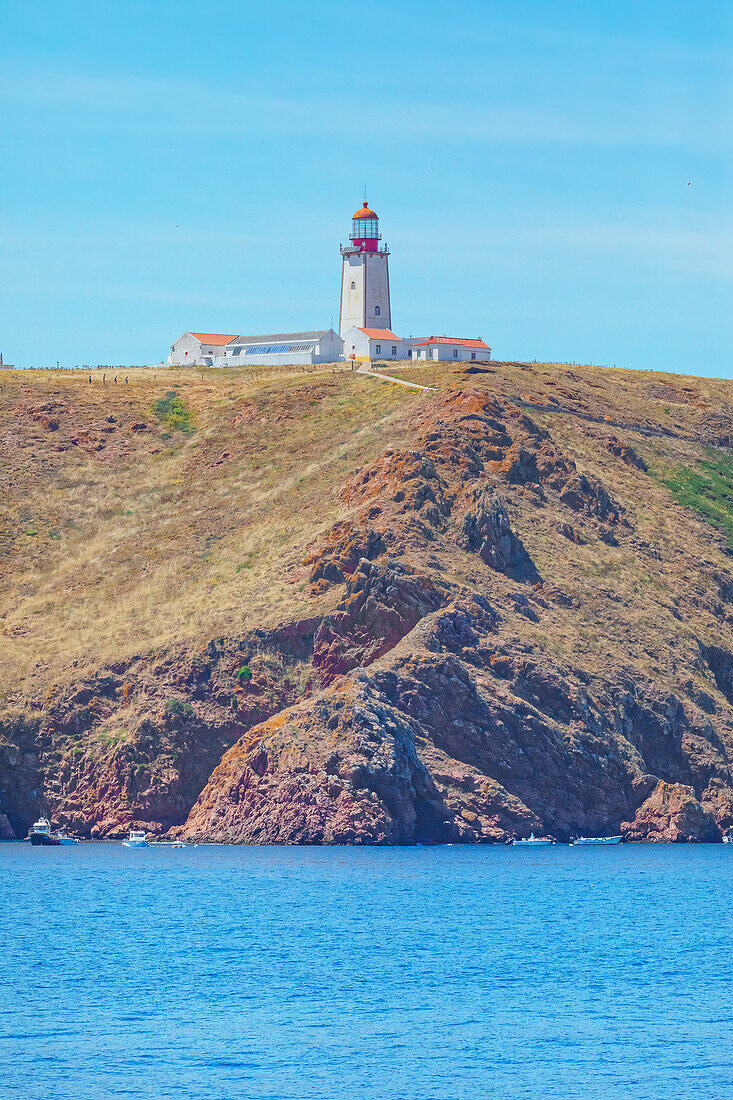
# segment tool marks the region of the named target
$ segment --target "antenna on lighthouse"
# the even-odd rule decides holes
[[[366,203],[367,199],[367,186],[365,183],[364,190],[364,200]]]

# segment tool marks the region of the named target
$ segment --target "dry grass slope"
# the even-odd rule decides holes
[[[0,373],[0,577],[0,682],[4,693],[33,692],[53,679],[79,673],[80,668],[183,641],[194,642],[311,613],[310,600],[292,576],[300,564],[302,545],[341,514],[337,490],[346,475],[405,434],[399,416],[416,402],[416,392],[341,373],[263,372],[257,379],[232,372],[161,370],[130,371],[128,384],[84,372]]]
[[[50,682],[78,676],[82,669],[177,644],[199,645],[213,637],[321,613],[333,606],[336,595],[311,596],[301,565],[306,547],[335,521],[351,514],[338,495],[346,478],[388,447],[408,446],[416,412],[429,406],[432,396],[346,372],[263,372],[257,378],[234,372],[161,370],[130,371],[128,385],[81,372],[0,374],[0,452],[2,460],[0,678],[5,696],[39,694]],[[693,600],[680,622],[679,596],[708,586],[707,575],[724,564],[725,539],[733,529],[732,458],[710,444],[731,445],[733,388],[730,382],[556,364],[495,364],[473,375],[446,364],[399,367],[401,377],[437,386],[478,386],[527,409],[583,471],[599,477],[626,509],[636,532],[634,543],[613,547],[597,541],[573,546],[541,523],[523,523],[522,536],[542,575],[573,596],[576,607],[563,617],[562,630],[538,626],[536,640],[557,655],[589,654],[602,666],[622,642],[625,657],[656,678],[669,675],[659,632],[674,631],[691,657],[710,624],[697,619]],[[649,467],[649,474],[618,460],[605,445],[607,435],[634,447]],[[442,562],[447,577],[470,581],[472,556],[458,553]]]

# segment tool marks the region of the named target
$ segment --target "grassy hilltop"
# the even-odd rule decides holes
[[[306,756],[325,740],[308,702],[345,692],[361,666],[376,680],[409,661],[411,677],[443,643],[425,640],[446,607],[463,608],[475,640],[459,647],[466,676],[526,677],[529,661],[542,666],[544,689],[511,689],[539,708],[552,678],[600,715],[594,738],[624,737],[623,808],[607,808],[614,829],[624,816],[690,820],[688,797],[723,828],[733,814],[729,784],[733,655],[733,382],[562,364],[492,364],[480,369],[457,364],[393,365],[385,369],[436,389],[420,391],[343,370],[199,371],[166,368],[110,372],[30,372],[0,372],[0,688],[6,711],[2,737],[37,756],[47,803],[62,811],[71,784],[76,807],[104,768],[148,769],[146,798],[129,790],[116,807],[115,822],[182,823],[223,752],[247,733],[246,770],[253,776],[252,744],[270,744],[268,783],[292,770],[282,762],[296,742]],[[494,786],[452,829],[491,838],[521,818],[562,832],[563,812],[502,773],[500,813]],[[151,810],[151,790],[162,792],[164,765],[182,787],[186,752],[201,766],[174,810]],[[566,704],[551,719],[556,736],[575,739],[597,721]],[[628,733],[636,718],[618,702],[624,691],[639,700],[646,690],[650,700],[637,734]],[[12,771],[11,820],[31,812],[19,774]],[[204,836],[218,810],[204,792],[191,824]],[[682,717],[664,719],[665,750],[642,743],[666,706]],[[423,751],[416,730],[419,761],[438,785],[437,741]],[[440,752],[489,774],[475,753],[441,745]],[[379,828],[362,807],[342,836]],[[206,684],[193,685],[189,664],[208,652]],[[472,712],[477,730],[506,729],[507,720]],[[493,619],[473,620],[468,598],[490,601]],[[143,752],[140,732],[151,713],[160,719]],[[80,683],[87,684],[84,717],[71,710]],[[435,821],[452,802],[438,812],[435,792],[420,796]],[[304,727],[288,717],[293,704],[312,714]],[[104,818],[106,796],[95,791],[95,821]],[[258,673],[256,635],[270,655]],[[97,680],[116,680],[105,696]],[[78,826],[88,809],[66,817]],[[675,787],[656,791],[652,779]]]
[[[323,610],[294,579],[308,543],[338,517],[349,514],[338,493],[346,477],[384,449],[409,442],[411,414],[430,402],[427,394],[346,372],[262,371],[254,378],[239,371],[139,369],[102,384],[102,372],[53,372],[0,372],[0,445],[2,449],[0,541],[2,587],[0,598],[0,681],[5,692],[55,679],[74,662],[99,662],[183,640],[198,640]],[[538,416],[586,471],[603,476],[628,497],[647,533],[657,539],[688,526],[690,543],[700,538],[704,558],[733,531],[733,458],[706,445],[733,408],[733,383],[597,368],[496,363],[488,375],[472,376],[497,395],[543,407]],[[627,595],[661,581],[609,551],[593,549],[578,563],[591,586],[611,576]],[[622,468],[587,429],[600,418],[646,457],[652,476],[640,479]],[[463,372],[448,364],[400,368],[399,377],[438,387],[450,387]],[[549,568],[566,570],[565,545],[554,542],[537,550]],[[687,513],[674,506],[676,500],[692,506]]]
[[[106,373],[69,372],[0,372],[0,437],[2,449],[0,544],[2,579],[0,602],[0,681],[5,691],[31,690],[77,667],[74,662],[98,663],[184,640],[196,641],[305,613],[309,604],[303,584],[292,583],[305,544],[342,511],[336,492],[345,475],[406,434],[398,415],[415,403],[416,392],[330,371],[313,374],[272,370],[256,374],[159,368],[118,374]]]

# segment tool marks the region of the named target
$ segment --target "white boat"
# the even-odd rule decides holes
[[[150,846],[146,838],[146,834],[144,830],[137,830],[131,829],[129,835],[122,843],[124,846],[132,848],[141,848]]]
[[[184,848],[188,846],[183,842],[179,840],[175,840],[177,841],[172,842],[171,847],[174,848]]]
[[[516,838],[512,841],[512,845],[517,846],[550,846],[555,843],[552,838],[544,837],[535,837],[533,832],[528,838]]]
[[[722,839],[724,844],[725,843],[733,843],[733,836],[731,833],[727,833],[725,834],[724,834]]]
[[[59,845],[75,845],[80,843],[79,838],[69,836],[64,832],[58,832],[57,837]]]
[[[572,841],[572,846],[583,845],[601,845],[618,844],[622,842],[622,835],[606,837],[579,837]]]

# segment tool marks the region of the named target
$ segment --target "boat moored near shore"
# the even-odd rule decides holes
[[[52,831],[50,822],[46,817],[42,817],[32,825],[29,834],[29,838],[32,846],[58,846],[60,843],[59,837]]]
[[[553,838],[549,837],[535,837],[533,832],[528,838],[517,838],[513,839],[512,844],[514,846],[531,846],[535,847],[540,846],[549,846],[554,845],[555,842]]]
[[[60,846],[75,845],[80,843],[80,839],[68,834],[64,828],[54,831],[48,818],[42,817],[32,825],[27,838],[33,846]]]
[[[80,843],[80,838],[68,835],[65,831],[62,830],[57,833],[57,838],[59,845],[66,846],[75,845]]]
[[[586,845],[610,845],[622,843],[623,837],[620,835],[607,837],[578,837],[571,842],[571,846]]]
[[[127,847],[134,848],[138,848],[149,847],[145,831],[131,829],[127,838],[122,841],[122,844]]]

